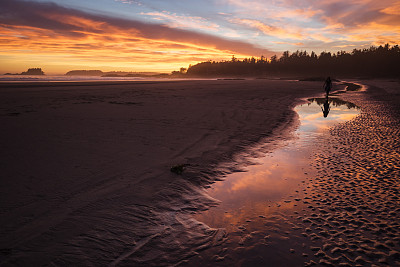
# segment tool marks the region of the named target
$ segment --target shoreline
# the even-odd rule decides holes
[[[369,87],[367,93],[344,94],[343,99],[352,102],[361,107],[362,112],[356,119],[333,128],[321,143],[321,150],[316,153],[314,166],[318,172],[313,182],[315,191],[310,193],[310,198],[307,209],[300,224],[307,225],[311,230],[307,236],[315,239],[313,248],[317,247],[305,266],[316,264],[336,264],[340,263],[348,265],[360,264],[365,265],[398,265],[400,258],[400,234],[397,229],[400,222],[397,194],[399,183],[399,163],[400,154],[399,125],[400,119],[399,107],[400,93],[398,85],[381,83],[380,88],[372,86],[369,81],[363,81]],[[390,94],[386,89],[393,89]]]
[[[168,255],[172,261],[186,257],[199,247],[217,242],[224,236],[222,232],[190,220],[188,216],[193,210],[201,210],[215,204],[215,200],[208,198],[201,188],[213,182],[214,177],[223,173],[214,171],[218,163],[232,161],[232,155],[263,138],[272,134],[272,130],[291,118],[294,100],[320,90],[319,84],[275,81],[175,81],[150,83],[98,83],[76,86],[57,84],[42,88],[35,84],[33,89],[23,86],[0,90],[2,102],[1,119],[3,124],[1,161],[8,164],[1,166],[2,176],[13,178],[3,180],[1,187],[2,240],[1,246],[6,262],[31,263],[39,265],[51,262],[63,265],[78,262],[109,264],[131,241],[131,246],[144,238],[153,236],[143,249],[149,246],[162,251],[168,248],[169,239],[176,235],[189,242],[174,248],[175,252]],[[188,170],[180,176],[170,172],[171,165],[190,163]],[[117,229],[124,229],[126,240],[118,233]],[[152,262],[160,261],[165,255],[159,255]],[[113,236],[112,246],[105,241]],[[98,254],[99,250],[105,251],[101,258]],[[292,91],[299,86],[304,89],[298,91]],[[92,245],[92,239],[100,239]]]
[[[400,223],[398,193],[400,171],[400,141],[398,133],[400,117],[392,112],[395,107],[388,105],[388,99],[398,107],[399,91],[389,97],[381,93],[379,88],[372,88],[375,92],[364,91],[341,94],[340,98],[353,102],[362,109],[362,113],[353,120],[333,126],[314,146],[312,154],[312,166],[304,172],[308,177],[289,198],[283,199],[275,211],[263,213],[259,216],[249,217],[240,223],[237,232],[232,232],[226,244],[202,253],[186,262],[183,266],[190,266],[198,261],[207,266],[220,262],[226,265],[242,264],[247,265],[290,266],[309,266],[320,265],[335,266],[340,264],[346,266],[378,264],[395,265],[400,263],[400,233],[397,229]],[[370,131],[372,123],[374,131]]]
[[[31,93],[28,98],[39,96],[36,107],[20,103],[21,108],[11,111],[20,114],[11,116],[3,109],[2,118],[10,124],[16,119],[29,124],[34,117],[43,128],[43,118],[67,133],[46,141],[48,151],[57,143],[58,150],[68,152],[58,160],[68,157],[67,163],[75,163],[75,172],[66,164],[65,175],[71,175],[77,178],[87,174],[89,178],[77,183],[71,179],[72,186],[49,195],[49,190],[32,189],[40,193],[28,207],[29,211],[15,203],[8,207],[7,201],[2,201],[2,215],[8,215],[8,219],[2,220],[3,236],[8,232],[18,238],[6,237],[0,246],[7,262],[16,260],[20,263],[34,262],[40,264],[52,262],[60,265],[73,264],[78,262],[108,264],[113,261],[146,265],[145,259],[154,251],[169,251],[169,255],[155,254],[150,262],[156,264],[189,258],[197,249],[221,243],[226,237],[222,229],[212,229],[189,218],[194,210],[201,210],[216,204],[216,200],[208,198],[201,188],[209,186],[215,176],[239,170],[241,166],[229,164],[224,170],[215,171],[220,162],[232,162],[232,156],[265,138],[279,140],[275,133],[282,130],[289,134],[296,121],[292,107],[301,102],[300,98],[318,93],[321,85],[314,82],[248,81],[172,81],[173,88],[164,88],[160,83],[132,84],[119,85],[110,91],[109,85],[100,86],[93,91],[93,87],[70,90],[61,87],[56,90],[46,90],[42,97],[40,90]],[[89,148],[102,151],[89,143],[79,142],[74,148],[74,136],[101,146],[106,153],[103,158],[94,153],[85,155],[93,157],[94,161],[87,161],[86,157],[79,159],[86,161],[86,171],[82,167],[82,162],[75,160],[77,151]],[[170,166],[184,163],[191,164],[181,177],[170,172]],[[158,108],[157,114],[164,114],[154,122],[144,113]],[[291,92],[289,86],[299,86],[303,84],[304,92]],[[128,114],[131,109],[142,116],[133,120]],[[48,124],[46,130],[56,134],[59,130]],[[82,127],[85,131],[77,133],[71,132],[72,127]],[[268,84],[277,87],[265,96]],[[125,255],[127,246],[136,248],[131,254]],[[106,138],[118,133],[119,139],[114,141]],[[3,161],[12,159],[12,155],[2,155]],[[279,105],[284,106],[285,112],[276,112]],[[253,123],[253,128],[247,128],[242,122]],[[52,118],[64,118],[64,123],[58,123]],[[133,137],[132,132],[140,130],[139,126],[144,130]],[[153,135],[160,132],[167,134],[161,138]],[[121,142],[125,145],[115,150],[114,146]],[[15,227],[14,220],[25,218]],[[229,129],[231,136],[220,136]],[[132,144],[132,137],[143,138]],[[264,114],[275,114],[273,118],[265,118]],[[273,126],[270,131],[265,131],[265,125]],[[229,108],[239,108],[241,112],[235,112]],[[60,172],[49,168],[50,174]],[[288,94],[293,96],[296,100],[287,99]],[[136,161],[132,149],[140,158]],[[184,116],[183,109],[192,116]],[[170,147],[163,147],[167,139]],[[52,218],[49,222],[43,223],[46,218]],[[97,255],[99,250],[104,252],[102,256]],[[13,103],[11,99],[6,99],[6,103]],[[3,143],[2,148],[12,145]],[[244,128],[247,135],[240,134]],[[64,165],[57,162],[58,169]],[[105,108],[106,112],[95,113]],[[189,89],[195,83],[196,89]],[[273,100],[272,106],[265,106]],[[48,152],[40,155],[54,155]],[[8,189],[3,183],[2,190]],[[109,237],[113,240],[110,248]],[[26,112],[35,108],[36,112]],[[33,143],[33,148],[41,148]],[[7,195],[3,195],[3,200],[7,200]],[[170,241],[180,241],[179,245]],[[130,87],[139,85],[144,88]],[[69,140],[65,144],[60,140]],[[160,110],[165,103],[170,103]],[[176,109],[171,115],[171,108]],[[95,128],[95,135],[90,135]],[[34,174],[39,172],[32,168]],[[47,175],[48,182],[52,176]]]

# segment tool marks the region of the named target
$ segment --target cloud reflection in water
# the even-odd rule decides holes
[[[355,105],[336,98],[329,98],[330,114],[325,118],[320,106],[325,102],[325,98],[309,99],[310,103],[297,106],[295,110],[299,115],[301,124],[296,131],[298,139],[290,141],[287,145],[272,152],[261,158],[255,159],[256,165],[249,166],[246,172],[239,172],[228,175],[225,180],[215,183],[208,192],[212,197],[221,201],[220,205],[198,215],[197,219],[213,227],[221,227],[229,229],[246,221],[271,212],[277,209],[291,209],[295,202],[284,201],[294,194],[299,184],[306,176],[305,172],[309,164],[310,146],[323,131],[335,124],[350,120],[359,114],[359,110]]]

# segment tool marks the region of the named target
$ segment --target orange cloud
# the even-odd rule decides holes
[[[375,45],[381,45],[386,43],[393,44],[397,44],[400,40],[400,26],[396,26],[380,24],[375,22],[371,22],[364,25],[360,25],[356,28],[349,29],[344,32],[347,41],[354,42],[370,42]]]
[[[305,44],[302,42],[297,42],[295,43],[291,42],[287,42],[273,41],[273,43],[277,44],[281,44],[295,46],[302,46]]]
[[[385,42],[392,44],[400,42],[399,28],[400,22],[400,1],[386,0],[375,1],[365,0],[323,0],[319,1],[307,0],[302,1],[286,0],[271,3],[261,0],[219,0],[231,7],[232,13],[235,17],[232,21],[257,30],[273,38],[272,43],[284,45],[299,42],[304,43],[304,48],[316,48],[322,50],[328,50],[339,46],[346,47],[357,47],[381,44]]]
[[[319,14],[321,14],[324,12],[321,10],[313,10],[312,8],[308,7],[308,8],[288,9],[284,11],[276,13],[275,15],[276,17],[287,18],[291,18],[295,17],[298,19],[307,20]]]
[[[168,26],[176,28],[186,28],[199,29],[203,29],[211,31],[217,31],[219,27],[219,25],[211,22],[203,18],[195,16],[183,16],[168,12],[169,11],[165,11],[161,12],[154,12],[140,13],[143,15],[150,16],[157,20],[164,19],[168,20],[170,22]]]
[[[280,39],[302,40],[311,40],[311,39],[320,41],[325,42],[331,42],[333,38],[327,38],[324,34],[316,32],[316,30],[311,28],[305,28],[301,29],[294,27],[288,27],[284,28],[268,25],[261,22],[257,20],[249,19],[233,19],[230,21],[239,24],[248,26],[252,28],[256,28],[257,29],[266,35],[272,36],[276,37]],[[300,45],[305,44],[302,42],[290,42],[292,43],[285,42],[273,41],[273,43],[282,44]]]
[[[265,24],[257,20],[249,19],[232,19],[231,21],[234,23],[245,25],[259,30],[263,33],[267,35],[274,36],[285,39],[287,38],[290,39],[303,39],[304,37],[303,35],[297,32],[294,32],[288,31],[282,28],[270,25]]]
[[[148,70],[171,71],[180,67],[211,59],[228,59],[234,54],[240,57],[261,54],[271,54],[267,50],[258,48],[248,43],[237,41],[228,40],[211,35],[171,28],[164,25],[148,24],[135,21],[101,16],[61,7],[54,4],[27,2],[16,0],[5,0],[0,16],[0,56],[10,58],[15,61],[22,62],[24,58],[43,58],[43,64],[59,65],[63,63],[67,64],[66,71],[71,65],[94,66],[105,66],[109,68],[123,67],[132,70]]]
[[[398,2],[399,3],[394,3],[394,5],[387,7],[381,10],[381,12],[386,14],[393,15],[398,15],[396,16],[400,15],[400,3]]]

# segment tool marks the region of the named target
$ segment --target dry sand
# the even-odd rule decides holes
[[[0,206],[1,264],[6,265],[118,265],[165,265],[174,264],[191,256],[197,251],[222,242],[226,236],[222,230],[212,229],[190,217],[190,212],[207,208],[217,202],[204,194],[204,188],[220,174],[215,168],[222,162],[229,162],[235,154],[252,144],[279,131],[275,138],[285,138],[288,126],[295,122],[292,108],[300,97],[312,95],[320,91],[321,84],[308,82],[254,80],[234,80],[226,81],[115,82],[89,83],[0,83],[0,122],[2,126],[0,136]],[[190,164],[182,176],[170,172],[170,167],[179,164]]]
[[[259,141],[286,139],[297,122],[292,109],[301,97],[314,96],[322,86],[315,82],[270,81],[266,80],[227,81],[183,81],[134,83],[28,84],[0,84],[0,119],[2,124],[0,147],[0,205],[1,264],[6,265],[85,265],[160,266],[180,264],[267,266],[337,265],[394,266],[399,264],[400,238],[399,228],[400,214],[398,197],[400,169],[399,160],[399,82],[370,81],[369,93],[351,93],[342,96],[362,107],[362,114],[354,120],[331,129],[315,146],[310,168],[315,171],[293,196],[290,212],[283,210],[260,217],[265,229],[252,232],[251,223],[241,231],[241,236],[227,236],[223,229],[213,229],[193,219],[190,213],[209,208],[218,202],[206,196],[204,189],[226,172],[237,170],[241,166],[220,170],[221,163],[233,161],[236,156]],[[171,173],[169,168],[177,164],[190,164],[182,175]],[[234,251],[228,245],[239,240]]]

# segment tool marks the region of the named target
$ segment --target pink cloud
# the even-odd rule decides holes
[[[285,39],[287,38],[290,39],[303,39],[304,37],[303,35],[298,32],[293,31],[289,31],[283,28],[278,27],[271,25],[266,24],[260,21],[252,19],[230,19],[231,22],[247,26],[253,28],[257,29],[263,33],[267,35],[274,36]]]
[[[216,31],[219,29],[219,25],[211,22],[201,17],[195,16],[190,16],[178,15],[174,13],[171,13],[167,11],[161,12],[153,12],[141,13],[141,15],[150,16],[154,19],[159,20],[165,20],[168,22],[167,25],[174,28],[198,29],[202,29],[210,31]]]
[[[249,43],[225,39],[212,35],[174,28],[158,24],[150,24],[137,21],[118,18],[83,12],[78,10],[65,8],[51,3],[41,3],[16,0],[2,0],[0,7],[0,26],[7,29],[22,27],[29,27],[37,29],[39,31],[47,31],[48,34],[61,36],[65,38],[83,38],[96,35],[97,36],[103,35],[105,39],[107,35],[114,36],[115,32],[125,34],[124,38],[128,37],[145,39],[156,42],[178,43],[211,49],[246,55],[267,55],[272,54],[269,50],[257,47]]]

